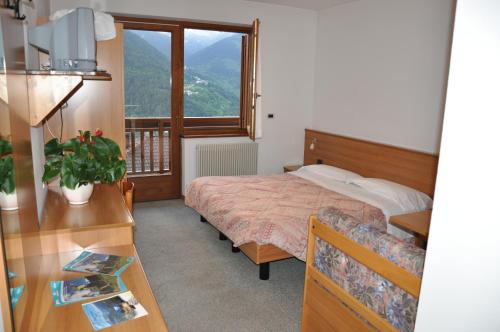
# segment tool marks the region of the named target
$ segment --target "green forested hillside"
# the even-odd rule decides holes
[[[130,31],[125,31],[124,37],[125,79],[125,105],[126,116],[131,117],[163,117],[170,116],[170,102],[171,98],[170,77],[170,61],[156,49],[140,37]]]
[[[185,116],[195,117],[239,115],[240,99],[240,80],[241,38],[239,34],[221,40],[190,55],[186,55],[185,62],[184,89],[184,110]],[[125,31],[125,99],[127,116],[146,117],[170,116],[170,59],[165,55],[169,52],[159,52],[158,45],[165,43],[166,38],[170,39],[168,35],[144,38],[131,31]],[[149,43],[157,43],[154,47]]]

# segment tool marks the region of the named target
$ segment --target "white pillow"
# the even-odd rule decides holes
[[[417,190],[397,183],[386,180],[373,178],[361,178],[359,179],[352,179],[350,183],[357,185],[373,193],[380,195],[397,203],[404,211],[406,213],[416,212],[431,209],[433,201],[429,196]]]
[[[353,179],[362,178],[362,176],[356,173],[340,168],[328,165],[322,164],[312,164],[314,165],[303,166],[298,172],[302,171],[306,171],[315,174],[331,179],[347,183]]]

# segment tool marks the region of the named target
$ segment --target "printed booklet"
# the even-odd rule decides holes
[[[125,321],[134,319],[145,316],[148,314],[142,305],[138,302],[130,291],[128,291],[106,299],[96,301],[88,303],[82,305],[84,311],[91,323],[94,330],[100,330]]]
[[[21,296],[23,293],[24,289],[24,285],[22,285],[14,288],[10,288],[11,302],[12,309],[15,309],[16,306],[19,301]]]
[[[120,256],[97,253],[93,253],[88,251],[84,251],[75,259],[62,268],[64,270],[71,271],[95,273],[118,276],[134,261],[134,257]]]
[[[55,306],[61,306],[67,304],[85,300],[104,295],[108,295],[114,293],[122,292],[127,290],[121,278],[116,276],[102,275],[91,275],[84,277],[62,281],[51,281],[50,284],[52,295]]]

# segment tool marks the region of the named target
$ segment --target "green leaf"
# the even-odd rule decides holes
[[[58,139],[56,138],[50,140],[45,144],[44,149],[44,153],[46,157],[57,155],[62,155],[63,149],[62,151],[62,147],[59,143]]]
[[[74,152],[78,150],[81,144],[78,138],[74,138],[70,139],[61,144],[62,149],[65,150],[72,151]]]
[[[0,156],[4,156],[3,155],[12,153],[12,145],[9,141],[1,139],[0,140]]]
[[[51,180],[59,175],[61,171],[63,157],[61,155],[59,156],[48,157],[44,166],[44,173],[42,177],[42,181],[46,183],[51,181]]]
[[[80,175],[76,166],[75,168],[74,156],[68,155],[63,158],[61,170],[61,185],[62,185],[70,189],[75,189],[79,182],[77,175]]]
[[[12,155],[4,158],[0,159],[0,191],[9,194],[15,191],[15,178],[13,166],[13,160]]]

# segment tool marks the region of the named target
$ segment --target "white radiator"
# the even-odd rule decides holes
[[[232,143],[230,144],[209,144],[196,146],[196,176],[228,176],[251,175],[257,174],[258,147],[258,143]]]

